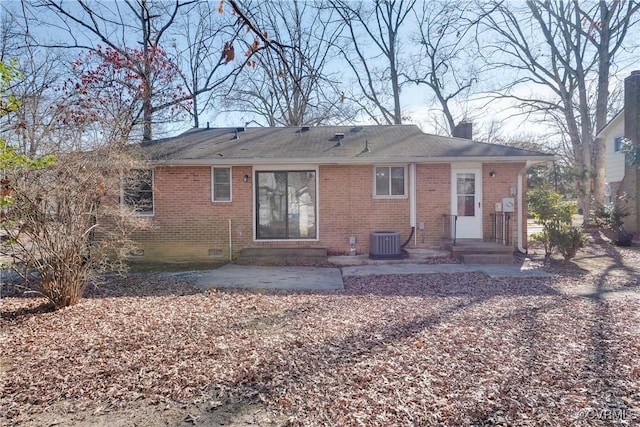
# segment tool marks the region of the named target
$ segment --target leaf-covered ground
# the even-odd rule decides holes
[[[548,269],[558,274],[552,279],[490,279],[479,273],[345,278],[345,292],[326,294],[302,293],[198,292],[188,282],[146,274],[110,280],[76,305],[53,313],[42,309],[38,298],[4,297],[1,301],[0,376],[0,422],[6,425],[235,425],[339,425],[561,425],[639,425],[640,419],[640,280],[637,271],[624,265],[640,266],[638,251],[592,248],[580,254],[586,262],[611,262],[592,270],[578,264],[555,263]],[[595,292],[573,292],[589,288]]]

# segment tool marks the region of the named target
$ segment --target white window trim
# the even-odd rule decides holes
[[[613,153],[616,154],[623,154],[622,147],[623,149],[624,141],[624,135],[617,135],[613,137],[613,145],[612,143]],[[620,146],[620,150],[616,150],[616,139],[617,139],[620,138],[621,142]]]
[[[212,203],[231,203],[233,199],[233,171],[231,166],[211,166],[211,199]],[[215,200],[215,183],[214,170],[217,169],[229,169],[229,200]]]
[[[153,217],[155,214],[155,170],[152,168],[133,168],[136,170],[151,170],[152,207],[152,212],[138,212],[134,211],[132,215],[139,217]],[[125,204],[125,197],[124,175],[122,175],[120,181],[121,182],[120,189],[120,206],[122,210],[131,208]]]
[[[303,242],[316,242],[320,240],[320,190],[320,177],[318,165],[293,164],[289,165],[277,164],[272,165],[260,165],[252,167],[252,209],[253,213],[252,224],[252,232],[253,242]],[[257,239],[256,223],[257,219],[256,212],[256,171],[286,171],[290,172],[303,171],[314,171],[316,175],[316,239]]]
[[[379,164],[373,166],[373,199],[404,199],[408,198],[408,168],[406,164]],[[397,167],[402,167],[404,174],[404,187],[402,195],[376,195],[376,187],[377,183],[376,178],[376,169],[380,167],[384,167],[388,168]],[[391,186],[391,178],[389,175],[389,186]],[[389,192],[391,192],[391,188],[389,188]]]

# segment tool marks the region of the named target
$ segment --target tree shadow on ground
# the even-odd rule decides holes
[[[48,301],[44,301],[36,305],[28,307],[22,307],[15,310],[0,311],[0,317],[3,320],[13,322],[18,322],[24,318],[29,317],[34,315],[38,315],[55,311],[55,307]]]
[[[144,273],[135,273],[137,274],[117,275],[110,275],[102,276],[87,285],[84,292],[83,297],[88,298],[140,297],[186,296],[201,293],[201,289],[196,288],[190,280],[182,278],[168,279],[160,274]]]
[[[483,273],[475,272],[471,273],[450,273],[370,276],[352,276],[344,278],[345,289],[338,294],[355,295],[400,296],[429,297],[467,297],[474,298],[478,295],[482,295],[487,298],[498,296],[526,296],[561,295],[558,291],[549,286],[546,278],[490,278]],[[376,283],[375,287],[370,286],[371,283]]]
[[[90,281],[86,286],[83,292],[83,298],[144,297],[183,296],[200,293],[203,291],[195,287],[192,282],[186,279],[167,279],[158,274],[144,273],[137,274],[119,275],[112,274],[100,276]],[[37,291],[39,284],[35,281],[26,285],[21,281],[16,280],[3,283],[1,297],[32,298],[38,298],[42,295]]]
[[[521,297],[543,297],[521,308],[515,307],[509,314],[489,313],[497,322],[511,316],[522,324],[523,335],[514,337],[524,351],[527,369],[521,372],[514,371],[510,377],[498,379],[498,388],[510,397],[478,408],[476,412],[467,414],[476,425],[493,424],[502,417],[511,416],[512,421],[519,416],[519,411],[527,410],[527,397],[518,388],[518,384],[524,384],[533,389],[544,387],[546,368],[563,351],[561,343],[556,341],[553,335],[541,336],[539,330],[553,328],[546,318],[551,313],[563,313],[576,301],[594,301],[595,322],[586,321],[576,312],[576,326],[592,337],[583,342],[592,355],[582,368],[584,377],[577,380],[570,373],[566,373],[568,385],[548,385],[555,388],[572,387],[566,391],[575,394],[582,380],[590,379],[599,384],[598,388],[589,392],[593,403],[597,401],[598,409],[627,408],[621,400],[621,388],[615,384],[625,379],[623,372],[616,367],[616,360],[611,354],[610,343],[615,337],[611,329],[612,320],[607,302],[601,300],[600,292],[591,299],[569,296],[549,286],[547,280],[535,279],[491,279],[480,273],[457,273],[430,275],[404,275],[345,278],[345,290],[336,294],[350,296],[369,295],[389,297],[423,297],[427,305],[435,298],[449,300],[443,309],[429,310],[408,320],[376,322],[340,339],[328,341],[321,345],[307,346],[300,342],[286,343],[284,349],[277,349],[281,356],[270,358],[254,367],[241,383],[243,387],[254,387],[257,392],[267,395],[279,392],[277,382],[272,381],[272,372],[277,371],[287,372],[299,387],[304,388],[307,381],[320,374],[317,366],[326,366],[338,372],[369,358],[388,347],[407,340],[418,339],[426,331],[452,319],[463,310],[471,310],[496,297],[514,297],[514,304],[522,303]],[[623,263],[622,257],[614,254],[612,266],[601,272],[596,285],[605,289],[607,275]],[[579,416],[579,408],[571,405],[553,405],[545,409],[553,416],[559,416],[558,411],[574,411],[566,419]],[[283,360],[282,353],[289,355],[291,361],[304,357],[311,362],[301,365]],[[585,276],[593,273],[576,265],[575,272]],[[388,282],[373,288],[369,286],[372,282]],[[558,347],[551,350],[544,347],[551,344]],[[514,401],[513,396],[522,398],[522,402]],[[544,412],[545,407],[536,408]]]
[[[621,268],[625,271],[636,275],[636,285],[640,285],[636,270],[626,267],[620,250],[611,245],[608,252],[614,262],[598,274],[595,292],[589,296],[594,300],[595,321],[592,326],[591,331],[593,347],[592,357],[584,368],[593,372],[598,381],[598,385],[604,392],[604,396],[594,409],[601,410],[629,409],[627,404],[623,399],[628,396],[621,395],[620,390],[614,385],[624,374],[622,369],[619,365],[613,345],[620,342],[621,338],[612,326],[613,322],[610,303],[604,299],[612,292],[608,280],[613,271]]]
[[[394,343],[416,335],[427,329],[447,320],[462,310],[470,309],[496,297],[523,297],[527,296],[550,297],[560,297],[560,301],[556,298],[543,307],[560,305],[566,297],[538,280],[518,279],[515,285],[511,279],[494,280],[480,273],[456,273],[450,274],[412,275],[400,276],[350,277],[344,291],[337,293],[338,295],[357,296],[364,295],[393,297],[423,297],[426,302],[435,298],[442,298],[448,301],[445,309],[432,312],[425,311],[425,315],[417,315],[411,319],[377,323],[364,328],[360,328],[357,333],[326,344],[333,349],[338,348],[351,349],[357,347],[358,351],[350,355],[341,354],[335,351],[325,352],[323,348],[317,347],[310,349],[306,348],[302,351],[315,353],[329,366],[352,363],[373,352],[376,348]],[[367,284],[374,280],[378,281],[385,279],[389,280],[388,286],[376,290],[368,289]],[[315,375],[314,369],[311,365],[308,371],[294,373],[303,382],[305,375]],[[276,366],[278,362],[268,361],[264,366]],[[455,286],[451,285],[452,277],[461,282]],[[418,285],[426,279],[431,281],[427,285]],[[297,316],[305,314],[303,312],[291,312]],[[292,350],[295,351],[299,344],[293,343]],[[326,354],[334,356],[327,359]]]

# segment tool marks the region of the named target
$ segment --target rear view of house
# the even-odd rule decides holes
[[[334,254],[370,253],[374,236],[392,236],[411,247],[440,247],[443,243],[467,239],[498,241],[510,247],[523,248],[526,234],[525,170],[533,163],[553,160],[551,155],[510,147],[426,134],[414,125],[392,126],[332,126],[320,127],[193,129],[180,136],[151,142],[142,146],[149,161],[149,169],[144,173],[149,184],[125,189],[127,203],[140,203],[139,214],[147,217],[154,227],[137,235],[142,261],[202,261],[233,258],[246,248],[322,248]]]

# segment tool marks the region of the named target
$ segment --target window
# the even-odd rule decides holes
[[[317,239],[316,216],[316,171],[256,171],[256,239]]]
[[[617,153],[621,152],[622,150],[623,141],[623,137],[619,136],[614,138],[614,152]]]
[[[150,216],[154,215],[153,196],[153,170],[149,169],[135,169],[130,171],[124,179],[121,195],[121,202],[123,206],[133,209],[136,214]]]
[[[375,169],[375,196],[384,197],[392,197],[405,196],[405,167],[397,167],[377,166]]]
[[[217,202],[231,202],[231,167],[214,167],[212,170],[212,201]]]
[[[605,184],[604,197],[604,202],[605,206],[607,205],[611,205],[612,203],[612,190],[611,186],[607,184],[606,186]]]
[[[473,173],[457,173],[456,178],[457,204],[457,215],[462,217],[467,216],[475,216],[476,182],[476,175]]]

